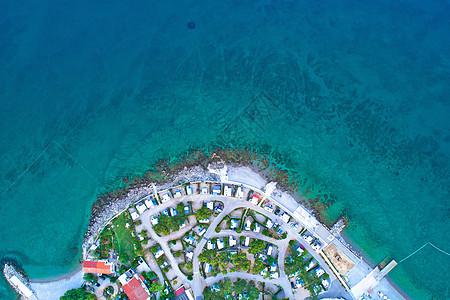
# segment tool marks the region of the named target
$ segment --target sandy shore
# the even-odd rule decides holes
[[[78,288],[82,285],[84,272],[80,266],[76,271],[65,274],[56,278],[52,280],[47,280],[43,281],[39,280],[33,280],[29,282],[37,295],[38,299],[55,300],[59,300],[61,296],[63,296],[66,291],[74,288]]]

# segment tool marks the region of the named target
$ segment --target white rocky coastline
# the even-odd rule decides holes
[[[86,256],[88,248],[94,243],[98,235],[103,229],[109,221],[132,205],[138,202],[146,196],[153,193],[154,189],[153,184],[146,184],[129,190],[124,197],[112,199],[101,207],[101,210],[93,214],[91,221],[83,240],[82,248],[84,257]],[[210,181],[216,181],[221,180],[219,176],[200,166],[193,166],[195,167],[185,168],[171,177],[174,178],[163,184],[156,185],[157,190],[164,190],[187,182]]]

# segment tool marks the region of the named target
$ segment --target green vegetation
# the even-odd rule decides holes
[[[111,250],[114,248],[113,239],[114,234],[109,228],[105,228],[100,234],[99,237],[100,243],[100,247],[96,249],[97,251],[96,256],[99,258],[107,258],[109,254],[109,250]]]
[[[87,282],[96,283],[98,282],[98,277],[91,273],[86,273],[83,277]]]
[[[318,276],[317,278],[314,273],[307,272],[307,268],[309,261],[304,259],[308,256],[308,251],[304,250],[300,255],[296,255],[297,252],[290,242],[290,249],[292,256],[285,259],[285,269],[287,276],[295,274],[299,279],[303,281],[303,287],[310,292],[311,298],[314,299],[321,290],[321,280]]]
[[[137,256],[142,256],[143,252],[141,244],[134,234],[134,226],[128,213],[129,212],[124,212],[112,221],[113,227],[113,231],[115,236],[115,240],[116,249],[119,255],[119,260],[124,263],[133,260]],[[129,224],[127,229],[126,224]]]
[[[172,231],[177,231],[180,229],[180,225],[187,220],[186,216],[183,214],[178,214],[178,215],[174,217],[170,217],[162,213],[158,219],[159,220],[158,224],[154,225],[153,228],[156,233],[160,235],[167,235]]]
[[[152,282],[148,287],[149,291],[152,292],[157,292],[163,289],[163,285],[160,282],[156,281],[157,282]]]
[[[258,274],[259,273],[267,267],[264,263],[259,260],[255,260],[254,265],[252,269],[252,273],[254,274]]]
[[[260,252],[264,251],[265,247],[265,242],[262,240],[254,239],[256,240],[251,241],[249,245],[250,245],[249,253],[254,254],[256,254]]]
[[[177,204],[176,209],[178,214],[180,214],[184,215],[184,209],[185,205],[184,204],[180,202],[180,203]]]
[[[197,221],[208,218],[212,215],[212,211],[211,211],[205,206],[203,206],[203,207],[196,211],[195,215],[197,220]]]
[[[163,292],[160,293],[160,296],[158,300],[164,300],[175,299],[175,296],[171,288],[167,286],[164,286],[163,288]]]
[[[108,297],[114,293],[114,288],[111,286],[106,287],[103,291],[103,296]]]
[[[233,284],[228,277],[222,281],[220,281],[216,284],[215,284],[213,289],[209,287],[204,288],[203,295],[205,300],[214,300],[225,299],[227,295],[231,295],[234,289],[235,294],[238,295],[242,294],[247,293],[247,299],[253,300],[259,298],[260,293],[253,281],[247,283],[244,279],[239,279]]]
[[[67,291],[64,295],[65,296],[60,297],[60,300],[96,300],[97,298],[94,294],[87,292],[85,289],[81,288],[77,288],[79,289],[72,289]]]
[[[234,272],[240,270],[247,272],[250,268],[250,261],[247,257],[246,253],[242,252],[234,254],[230,254],[230,252],[226,250],[219,252],[215,249],[208,249],[203,251],[199,254],[198,258],[200,262],[208,263],[214,266],[218,265],[219,269],[223,274],[227,274],[229,272]]]

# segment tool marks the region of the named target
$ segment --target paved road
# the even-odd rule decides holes
[[[175,199],[169,201],[144,212],[139,218],[143,223],[141,226],[148,230],[150,235],[161,247],[172,266],[174,271],[183,283],[189,283],[192,287],[195,296],[200,296],[205,286],[215,282],[219,281],[225,277],[236,277],[264,282],[275,283],[281,285],[287,298],[294,299],[300,295],[293,296],[289,280],[285,273],[284,266],[284,258],[288,249],[288,241],[292,239],[298,240],[319,263],[322,268],[330,275],[330,279],[332,283],[330,290],[327,294],[333,294],[340,293],[339,287],[345,291],[340,285],[340,283],[335,283],[337,279],[319,254],[299,235],[297,231],[274,214],[267,211],[260,206],[256,206],[249,201],[241,200],[236,198],[223,196],[207,195],[197,195],[185,196]],[[279,280],[265,279],[259,275],[255,275],[243,272],[236,272],[225,275],[220,274],[215,277],[203,278],[200,272],[200,264],[198,257],[209,238],[216,237],[231,236],[236,236],[243,235],[267,241],[277,246],[279,251],[278,256],[278,261],[280,276]],[[216,217],[211,217],[212,221],[203,237],[194,250],[193,265],[193,281],[188,281],[185,275],[181,272],[175,259],[171,252],[167,242],[181,237],[195,225],[191,223],[187,228],[183,228],[180,233],[179,231],[163,237],[158,236],[153,230],[150,221],[150,216],[175,205],[180,202],[193,201],[191,202],[206,201],[210,200],[219,201],[223,202],[224,206],[223,211]],[[277,240],[252,231],[244,231],[239,234],[233,230],[223,230],[219,233],[215,233],[215,228],[220,224],[224,217],[234,210],[239,208],[249,208],[270,218],[272,221],[277,222],[288,235],[286,239],[282,240]]]

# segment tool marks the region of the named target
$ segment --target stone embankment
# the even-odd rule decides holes
[[[3,267],[3,273],[6,279],[13,289],[18,293],[27,299],[37,299],[36,295],[29,282],[29,280],[25,273],[22,272],[13,265],[12,263],[6,262]],[[11,280],[12,276],[16,276],[22,284],[26,286],[33,294],[31,297],[26,297],[23,293]]]

